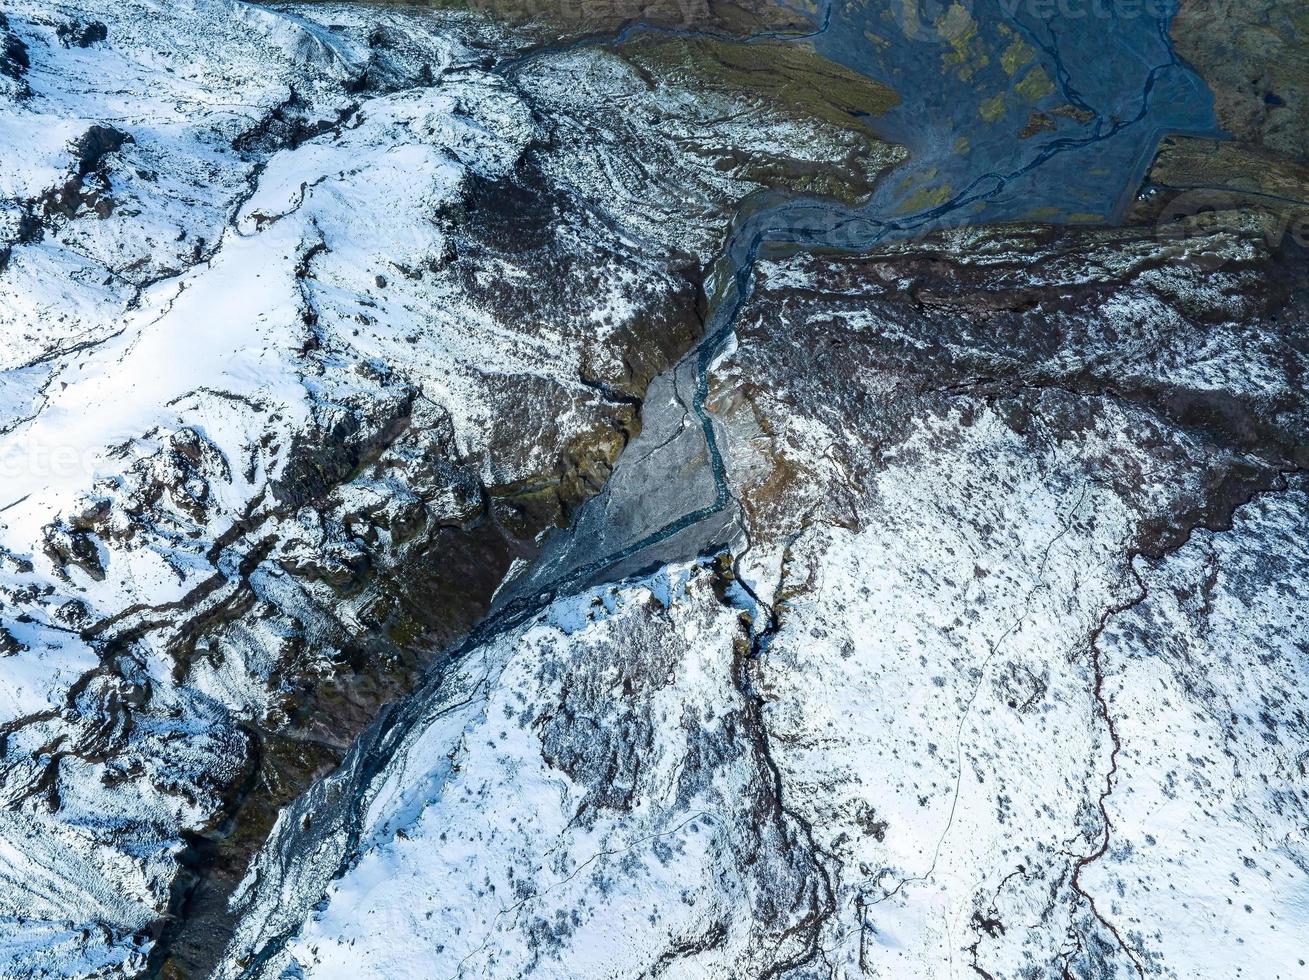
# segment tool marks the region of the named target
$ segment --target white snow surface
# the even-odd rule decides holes
[[[901,375],[853,353],[819,385],[795,362],[767,376],[777,320],[746,317],[737,344],[716,363],[711,405],[723,424],[730,474],[752,534],[735,545],[736,576],[709,560],[557,601],[532,622],[473,651],[451,676],[446,695],[371,783],[357,852],[283,946],[262,925],[287,894],[247,879],[255,900],[223,975],[239,977],[251,951],[271,952],[254,976],[365,977],[1045,977],[1296,978],[1305,972],[1309,838],[1304,748],[1308,499],[1302,487],[1281,486],[1237,508],[1230,530],[1196,530],[1164,558],[1149,561],[1134,550],[1144,528],[1177,512],[1230,457],[1120,399],[1092,394],[1077,426],[1062,427],[1076,396],[1057,390],[1032,395],[1030,415],[973,395],[903,394]],[[795,332],[826,321],[821,301],[799,308],[782,291],[780,319]],[[813,285],[813,265],[764,266],[768,289]],[[910,342],[872,305],[861,324],[871,346]],[[862,416],[841,415],[853,391],[879,406]]]

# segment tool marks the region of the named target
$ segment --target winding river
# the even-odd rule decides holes
[[[550,537],[535,565],[503,588],[487,618],[442,661],[444,665],[523,622],[557,597],[739,541],[738,505],[730,492],[717,423],[705,407],[711,365],[732,338],[735,321],[749,297],[755,262],[770,250],[823,248],[858,251],[947,227],[1015,220],[1094,223],[1119,222],[1140,187],[1161,136],[1171,133],[1215,136],[1211,100],[1206,86],[1176,57],[1168,37],[1169,11],[1150,17],[1147,4],[1117,0],[977,0],[966,19],[935,0],[893,0],[861,6],[821,0],[813,32],[786,39],[813,45],[820,54],[898,91],[903,102],[888,114],[865,121],[878,137],[907,146],[911,157],[856,208],[813,197],[762,193],[743,202],[706,287],[712,298],[703,339],[691,353],[652,384],[645,403],[642,432],[623,453],[605,490],[579,510],[571,527]],[[241,902],[245,917],[223,976],[260,977],[357,850],[377,779],[395,753],[438,714],[457,706],[440,664],[413,695],[389,707],[355,744],[337,772],[312,787],[283,817],[270,840],[254,887]],[[642,32],[706,37],[706,33],[634,25],[617,34],[538,50],[492,69],[509,76],[531,60],[570,46],[618,44]],[[1028,78],[1029,99],[1002,98],[976,84],[977,73],[1002,58],[1015,90]],[[763,33],[747,41],[779,40]]]

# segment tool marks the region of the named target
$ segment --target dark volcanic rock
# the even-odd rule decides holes
[[[108,37],[108,27],[101,21],[95,20],[85,21],[75,20],[58,25],[56,29],[56,35],[65,47],[72,47],[87,48],[95,44],[106,41]]]
[[[115,202],[110,195],[112,184],[106,158],[122,149],[124,145],[135,141],[131,135],[109,126],[93,125],[73,145],[75,171],[61,187],[48,191],[40,202],[46,217],[56,216],[68,219],[74,218],[85,209],[104,219],[114,212]]]

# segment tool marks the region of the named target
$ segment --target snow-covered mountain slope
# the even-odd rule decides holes
[[[238,899],[244,911],[224,977],[669,976],[1295,977],[1304,972],[1309,834],[1304,744],[1306,524],[1305,262],[1268,251],[1257,217],[1181,241],[1140,232],[975,229],[854,258],[788,258],[764,262],[729,349],[713,364],[709,392],[740,527],[724,554],[558,599],[532,619],[467,651],[432,695],[309,803],[287,812]]]
[[[788,111],[725,83],[702,95],[686,70],[636,64],[619,51],[539,52],[480,18],[397,7],[324,4],[272,9],[230,0],[17,2],[5,5],[0,174],[0,491],[0,718],[5,744],[0,766],[0,957],[7,977],[134,973],[163,934],[174,970],[197,969],[225,943],[223,902],[282,806],[334,763],[383,702],[410,688],[432,658],[479,617],[511,563],[535,553],[537,536],[597,489],[638,422],[643,390],[698,334],[699,278],[738,201],[756,190],[820,180],[855,193],[899,156],[857,126],[812,108]]]
[[[1295,141],[1279,95],[1218,78],[1224,125],[1264,99],[1244,149],[1199,139],[1167,143],[1132,215],[1176,222],[1161,231],[983,227],[894,243],[895,233],[978,215],[1021,161],[988,142],[971,192],[894,182],[898,212],[850,211],[904,155],[866,125],[898,102],[888,87],[821,58],[796,29],[825,32],[833,7],[756,2],[577,4],[555,31],[512,2],[488,5],[506,21],[430,5],[222,0],[8,0],[0,18],[0,968],[2,977],[681,977],[1292,978],[1306,975],[1309,776],[1305,732],[1309,266],[1289,223],[1304,168],[1250,163]],[[931,13],[942,33],[931,70],[974,72],[978,23],[957,4]],[[1225,203],[1218,217],[1189,219],[1158,191],[1204,187],[1216,173]],[[861,256],[771,248],[769,241],[846,244],[882,240]],[[1038,53],[1011,31],[995,62],[1006,75]],[[1178,34],[1209,62],[1217,58],[1190,3]],[[696,29],[610,31],[637,18]],[[930,11],[887,4],[887,24]]]

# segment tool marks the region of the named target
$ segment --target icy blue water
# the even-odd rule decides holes
[[[1167,29],[1175,4],[1137,0],[983,0],[969,4],[969,18],[946,16],[938,0],[922,0],[920,17],[887,17],[885,11],[896,4],[840,4],[833,1],[826,28],[812,39],[817,50],[826,57],[894,87],[904,100],[896,110],[875,122],[876,132],[908,147],[913,157],[905,176],[909,187],[950,188],[939,214],[956,223],[1036,217],[1054,221],[1096,216],[1117,221],[1136,190],[1163,133],[1214,134],[1212,99],[1205,85],[1173,52]],[[902,212],[906,190],[898,178],[874,197],[865,213],[890,219]],[[1022,138],[1032,108],[1042,110],[1055,128]],[[1033,103],[1024,92],[1041,81],[1034,73],[1042,70],[1054,89]],[[1018,65],[1024,46],[1036,55],[1033,63]]]

